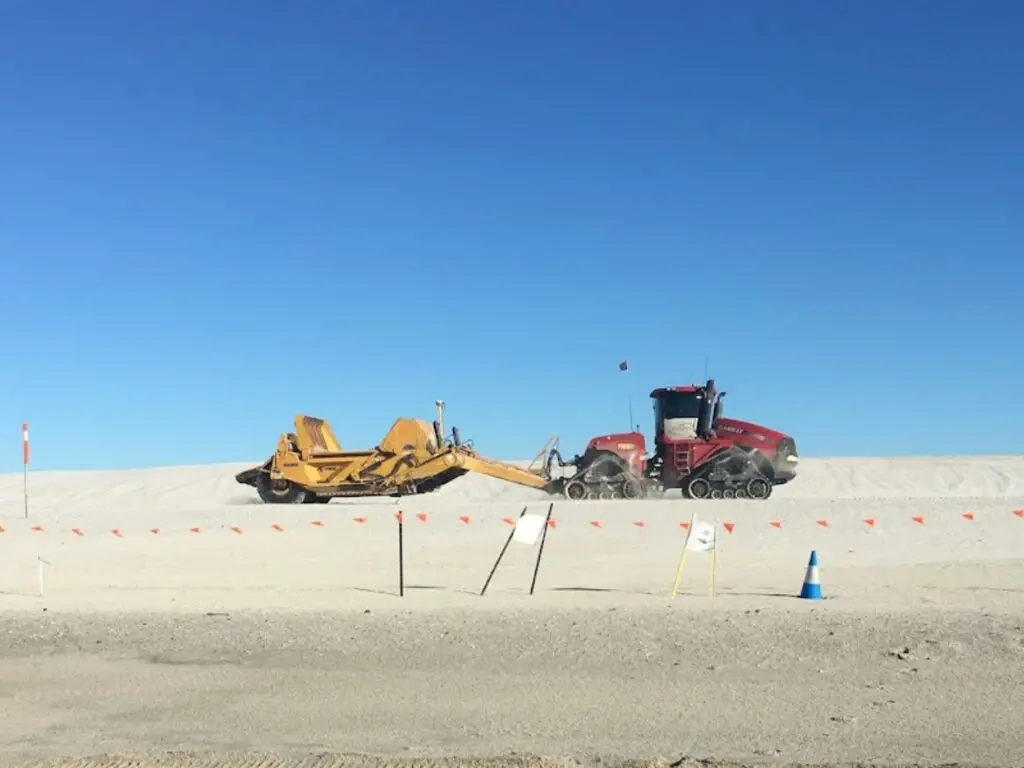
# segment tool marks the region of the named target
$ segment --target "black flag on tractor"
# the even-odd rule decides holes
[[[618,364],[618,369],[621,371],[626,371],[628,368],[627,361],[624,360]]]

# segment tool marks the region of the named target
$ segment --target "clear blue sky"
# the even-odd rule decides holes
[[[0,373],[1,470],[20,469],[20,421],[32,423],[34,468],[91,468],[263,459],[298,411],[328,417],[346,447],[370,447],[399,415],[431,417],[436,397],[448,401],[449,419],[491,456],[527,457],[555,432],[570,456],[592,434],[626,427],[629,393],[637,421],[650,431],[649,390],[702,379],[706,354],[732,414],[791,432],[804,455],[1020,452],[1024,433],[1024,263],[1024,4],[1017,2],[798,0],[776,3],[443,0],[439,2],[155,0],[10,0],[0,8],[0,257],[3,265],[5,354]]]

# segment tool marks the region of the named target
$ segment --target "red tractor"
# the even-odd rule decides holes
[[[711,378],[702,386],[686,386],[654,389],[650,396],[654,402],[655,422],[654,455],[648,455],[645,437],[639,432],[608,434],[593,438],[584,453],[565,463],[556,450],[548,456],[549,467],[555,459],[561,467],[574,466],[575,472],[563,480],[562,489],[567,498],[575,500],[590,498],[639,498],[678,487],[684,497],[697,499],[746,498],[763,500],[770,496],[774,486],[788,482],[795,476],[798,459],[794,438],[759,425],[722,416],[722,393],[718,393]]]

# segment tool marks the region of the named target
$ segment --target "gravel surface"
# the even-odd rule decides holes
[[[706,760],[705,765],[810,764],[936,764],[1019,765],[1024,751],[1024,632],[1013,611],[992,616],[970,611],[871,613],[728,608],[707,609],[513,610],[483,613],[463,610],[276,614],[94,616],[44,613],[0,619],[0,696],[4,700],[0,745],[6,766],[272,766],[395,765],[414,758],[416,765],[608,765]]]

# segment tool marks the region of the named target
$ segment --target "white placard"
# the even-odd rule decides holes
[[[531,546],[537,543],[546,524],[546,516],[538,514],[527,514],[520,517],[516,523],[513,534],[513,541]]]
[[[716,525],[706,522],[694,520],[691,524],[691,529],[687,543],[687,547],[690,551],[703,552],[710,552],[716,548]]]

